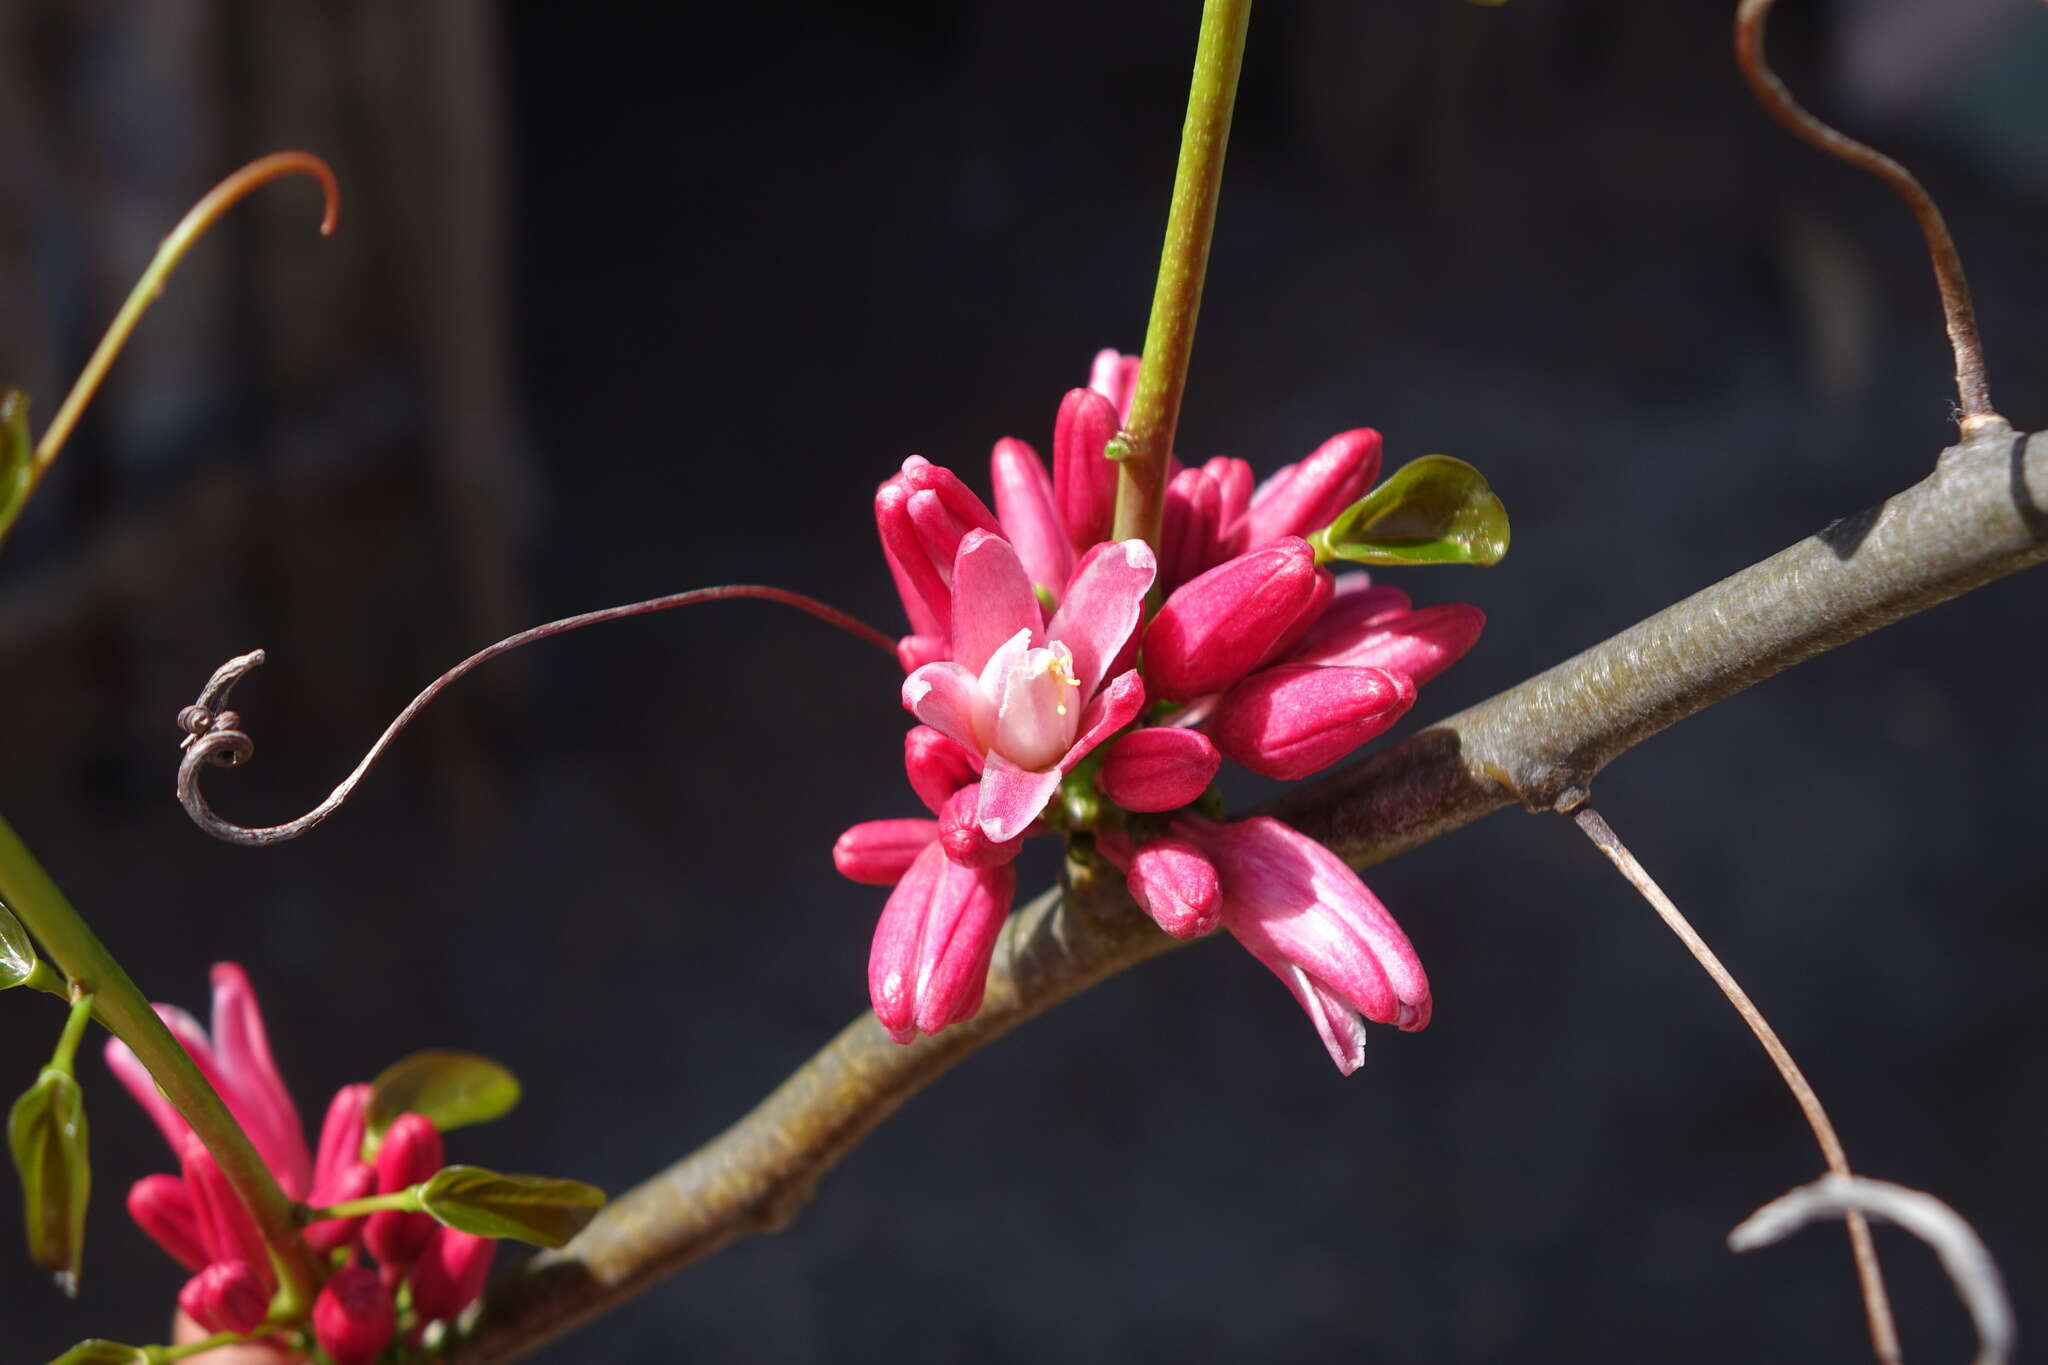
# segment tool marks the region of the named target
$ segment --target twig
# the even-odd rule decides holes
[[[1775,0],[1739,0],[1735,25],[1735,55],[1740,70],[1766,112],[1809,145],[1882,179],[1906,201],[1923,235],[1939,289],[1947,331],[1953,351],[1963,435],[1968,436],[1987,423],[2000,423],[1991,401],[1977,321],[1963,266],[1942,214],[1927,191],[1901,163],[1836,130],[1800,106],[1767,63],[1762,51],[1765,24]]]
[[[758,585],[723,585],[678,593],[556,620],[509,636],[464,659],[427,686],[393,720],[346,778],[317,806],[296,819],[268,827],[245,827],[220,818],[208,803],[198,785],[206,767],[236,767],[254,755],[254,741],[240,729],[240,715],[224,708],[233,686],[266,661],[261,649],[230,659],[214,671],[195,703],[180,710],[177,723],[186,733],[177,782],[178,799],[194,822],[218,839],[245,846],[264,846],[288,841],[308,832],[340,808],[398,735],[449,686],[484,663],[523,646],[584,627],[710,601],[738,599],[764,600],[795,607],[895,657],[895,643],[880,631],[812,598],[784,589]]]
[[[1773,1244],[1813,1220],[1840,1214],[1878,1218],[1904,1227],[1934,1249],[1972,1319],[1980,1343],[1974,1365],[2004,1365],[2017,1342],[2014,1316],[1996,1262],[1968,1222],[1943,1201],[1922,1191],[1868,1178],[1830,1174],[1807,1186],[1798,1187],[1759,1209],[1729,1234],[1728,1246],[1738,1253]]]
[[[1649,904],[1712,979],[1767,1052],[1811,1127],[1830,1172],[1845,1179],[1852,1174],[1844,1149],[1822,1103],[1785,1045],[1741,986],[1604,819],[1588,805],[1572,815],[1573,820]],[[1900,1358],[1898,1339],[1881,1270],[1867,1222],[1859,1212],[1847,1214],[1847,1226],[1874,1351],[1879,1362],[1896,1365]]]
[[[1613,757],[1669,724],[1797,662],[2048,557],[2048,438],[1981,432],[1944,452],[1933,475],[1869,513],[1850,518],[1709,588],[1566,662],[1267,808],[1364,868],[1519,800],[1537,809],[1577,807],[1592,776]],[[685,1265],[743,1236],[782,1227],[828,1170],[911,1095],[978,1048],[1088,986],[1177,945],[1101,887],[1075,887],[1068,904],[1049,894],[1020,910],[1005,927],[979,1016],[905,1048],[890,1043],[870,1016],[859,1017],[753,1111],[694,1153],[618,1198],[563,1250],[538,1257],[498,1288],[450,1359],[460,1365],[491,1365],[520,1357]]]

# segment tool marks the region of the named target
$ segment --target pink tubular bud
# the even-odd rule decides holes
[[[926,664],[948,658],[950,653],[947,641],[939,636],[914,634],[901,637],[898,642],[896,652],[899,664],[907,675]]]
[[[833,849],[833,861],[840,874],[855,882],[871,885],[895,886],[917,856],[939,836],[939,823],[928,819],[890,819],[865,822],[851,827],[840,836]]]
[[[1223,902],[1217,870],[1203,851],[1185,839],[1170,836],[1145,843],[1129,856],[1126,882],[1133,899],[1165,932],[1179,939],[1193,939],[1212,932],[1221,921]]]
[[[1363,428],[1334,435],[1303,460],[1276,473],[1252,498],[1244,520],[1244,545],[1255,549],[1279,537],[1307,535],[1325,526],[1369,488],[1380,469],[1382,440],[1377,430]]]
[[[1183,469],[1171,479],[1165,494],[1158,577],[1159,584],[1168,591],[1190,579],[1217,562],[1222,526],[1222,490],[1215,480],[1201,469]]]
[[[315,1191],[340,1173],[361,1164],[361,1151],[366,1127],[366,1110],[373,1088],[366,1082],[342,1087],[333,1098],[323,1122],[314,1168],[313,1179]],[[326,1203],[337,1202],[331,1199],[316,1201]]]
[[[1218,455],[1206,461],[1200,468],[1217,483],[1221,495],[1219,523],[1223,540],[1219,548],[1221,557],[1231,557],[1243,551],[1241,519],[1248,507],[1254,484],[1253,471],[1247,461]]]
[[[1074,565],[1074,550],[1056,506],[1052,484],[1037,453],[1023,441],[1007,438],[996,443],[990,459],[997,515],[1004,537],[1012,544],[1030,582],[1056,597],[1062,594]]]
[[[1196,730],[1152,726],[1127,733],[1109,746],[1095,782],[1099,792],[1126,811],[1157,812],[1173,810],[1199,799],[1215,776],[1222,758],[1209,738]]]
[[[1313,593],[1289,626],[1268,650],[1255,667],[1262,667],[1286,658],[1305,634],[1312,629],[1331,603],[1334,592],[1334,576],[1326,569],[1317,569]]]
[[[1064,396],[1056,420],[1053,444],[1053,481],[1055,505],[1073,546],[1079,552],[1109,538],[1113,524],[1117,466],[1104,455],[1104,449],[1117,432],[1120,420],[1113,401],[1089,389],[1074,389]]]
[[[929,726],[918,725],[906,733],[904,745],[906,774],[915,792],[934,814],[940,812],[954,792],[976,780],[980,766],[978,758],[955,740]]]
[[[239,1259],[255,1267],[269,1285],[271,1272],[267,1249],[255,1222],[202,1142],[195,1135],[187,1137],[180,1152],[185,1187],[190,1194],[200,1236],[208,1251],[208,1261]]]
[[[1237,557],[1202,574],[1175,590],[1161,607],[1145,635],[1145,672],[1149,696],[1173,701],[1186,701],[1221,690],[1242,678],[1284,637],[1320,590],[1313,552],[1305,541],[1291,537]]]
[[[1325,636],[1311,648],[1296,648],[1285,660],[1290,664],[1379,668],[1405,674],[1418,686],[1440,674],[1474,646],[1486,621],[1482,610],[1469,604],[1449,603],[1392,615],[1344,636]]]
[[[1414,704],[1416,686],[1407,675],[1374,668],[1337,668],[1287,666],[1263,670],[1235,686],[1224,696],[1207,728],[1222,753],[1260,775],[1283,780],[1296,780],[1327,767],[1388,728]]]
[[[1408,594],[1396,587],[1371,584],[1367,574],[1353,573],[1336,577],[1333,598],[1289,652],[1289,661],[1337,642],[1346,641],[1372,627],[1383,624],[1413,607]]]
[[[950,861],[937,843],[922,853],[891,896],[878,923],[869,965],[869,986],[877,1019],[895,1042],[908,1043],[919,1033],[936,1034],[948,1025],[971,1017],[979,1010],[996,939],[1015,892],[1014,866],[973,870]]]
[[[132,1186],[127,1198],[127,1208],[134,1221],[163,1249],[189,1271],[201,1271],[213,1258],[201,1231],[193,1201],[184,1182],[175,1176],[159,1174],[145,1177]]]
[[[421,1321],[452,1320],[481,1295],[495,1254],[496,1241],[441,1226],[422,1253],[410,1276],[413,1307]]]
[[[224,1260],[211,1264],[190,1279],[178,1294],[178,1303],[186,1314],[211,1332],[249,1333],[261,1326],[268,1314],[270,1294],[253,1268],[242,1260]]]
[[[908,507],[910,491],[901,485],[900,476],[879,486],[874,503],[878,532],[891,573],[914,634],[943,638],[950,626],[950,591],[925,551],[910,518]]]
[[[975,783],[958,791],[947,802],[937,823],[938,837],[949,860],[970,869],[998,867],[1013,861],[1021,850],[1023,836],[1000,843],[991,840],[979,826],[980,783]]]
[[[1108,398],[1115,406],[1120,421],[1126,420],[1135,395],[1141,366],[1141,356],[1121,354],[1112,348],[1105,348],[1097,353],[1091,365],[1090,388]]]
[[[317,1343],[336,1365],[368,1365],[390,1344],[396,1328],[396,1318],[391,1298],[374,1271],[362,1266],[348,1266],[334,1272],[318,1296],[312,1309],[312,1322]]]
[[[386,1131],[376,1157],[377,1189],[380,1194],[395,1193],[428,1179],[443,1166],[444,1152],[441,1136],[431,1121],[415,1113],[401,1114]],[[438,1225],[428,1214],[385,1211],[370,1215],[364,1228],[364,1244],[379,1261],[401,1273],[408,1270]]]
[[[314,1205],[322,1207],[353,1201],[376,1193],[377,1179],[374,1167],[361,1161],[330,1174],[324,1183],[315,1188]],[[366,1221],[364,1217],[327,1219],[310,1224],[304,1230],[304,1239],[315,1252],[324,1255],[355,1242],[362,1234]]]

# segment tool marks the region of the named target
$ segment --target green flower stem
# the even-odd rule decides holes
[[[293,1206],[222,1101],[120,965],[95,936],[4,818],[0,818],[0,893],[62,972],[93,999],[94,1011],[109,1030],[128,1044],[218,1163],[223,1174],[251,1212],[271,1254],[281,1285],[277,1314],[292,1318],[309,1308],[318,1282],[309,1251],[298,1233]]]
[[[143,1349],[144,1357],[153,1365],[178,1361],[223,1347],[254,1341],[271,1329],[267,1327],[255,1333],[220,1332],[196,1341],[172,1345],[149,1346]]]
[[[71,995],[69,987],[62,975],[38,958],[28,977],[20,984],[69,1002]]]
[[[1160,539],[1168,465],[1184,391],[1216,212],[1221,177],[1248,23],[1250,0],[1205,0],[1180,152],[1138,384],[1126,429],[1119,435],[1124,449],[1118,483],[1114,528],[1115,539],[1142,538],[1156,548]]]
[[[69,1017],[54,1051],[49,1066],[70,1075],[74,1074],[74,1067],[77,1050],[94,1012],[94,996],[90,991],[81,990],[74,996]]]
[[[407,1212],[422,1212],[421,1193],[425,1185],[415,1185],[399,1191],[342,1202],[327,1207],[308,1210],[304,1219],[307,1223],[355,1217],[386,1211]]]

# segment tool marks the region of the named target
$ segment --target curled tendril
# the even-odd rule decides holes
[[[895,657],[896,643],[872,626],[802,594],[764,585],[726,585],[693,590],[578,615],[535,626],[497,642],[461,661],[423,689],[392,721],[347,777],[317,806],[294,820],[268,827],[244,827],[219,817],[200,791],[204,767],[237,767],[252,759],[255,742],[242,729],[239,714],[226,708],[231,689],[266,660],[260,649],[232,658],[215,670],[193,704],[180,710],[176,722],[185,735],[177,782],[178,801],[197,825],[220,840],[244,846],[263,846],[289,841],[313,829],[340,808],[398,735],[442,691],[481,664],[530,643],[592,625],[709,601],[744,598],[775,602],[801,610]]]
[[[1954,359],[1962,432],[1966,437],[1987,426],[2004,423],[1992,405],[1974,306],[1961,260],[1941,212],[1920,182],[1902,164],[1823,122],[1800,105],[1769,66],[1762,51],[1765,24],[1775,0],[1738,0],[1735,28],[1735,50],[1738,66],[1760,104],[1773,118],[1809,145],[1881,179],[1905,200],[1922,232],[1937,282]]]

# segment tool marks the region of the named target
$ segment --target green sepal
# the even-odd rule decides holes
[[[146,1349],[103,1339],[88,1339],[81,1341],[50,1362],[49,1365],[146,1365],[150,1358]]]
[[[22,925],[4,904],[0,904],[0,991],[21,985],[30,980],[38,963],[31,939]]]
[[[489,1238],[512,1239],[549,1248],[559,1248],[591,1221],[605,1201],[605,1194],[594,1186],[568,1179],[523,1175],[503,1175],[473,1166],[454,1166],[443,1169],[418,1188],[420,1208],[441,1223],[457,1230]]]
[[[25,392],[17,388],[0,389],[0,536],[4,534],[14,521],[27,497],[34,479],[34,449],[28,425],[29,398]]]
[[[53,1273],[60,1291],[75,1298],[82,1261],[86,1209],[90,1192],[88,1129],[79,1085],[68,1072],[53,1066],[44,1068],[35,1084],[19,1097],[9,1113],[9,1140],[13,1161],[23,1189],[26,1230],[31,1256],[39,1266]]]
[[[1372,565],[1495,564],[1506,554],[1510,536],[1506,509],[1476,468],[1452,457],[1434,454],[1411,461],[1309,538],[1320,563],[1333,559]]]
[[[365,1160],[372,1156],[386,1129],[402,1114],[412,1111],[430,1120],[440,1132],[492,1120],[506,1114],[518,1103],[521,1093],[518,1079],[505,1067],[480,1055],[458,1051],[426,1050],[409,1055],[385,1069],[372,1083],[372,1094],[366,1109]]]

